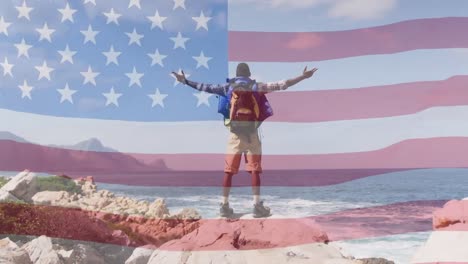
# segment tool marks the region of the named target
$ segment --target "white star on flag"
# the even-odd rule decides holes
[[[44,23],[44,26],[41,28],[37,28],[36,31],[39,32],[40,36],[39,41],[46,39],[47,40],[50,42],[52,42],[51,37],[51,33],[52,35],[55,31],[55,29],[49,29],[47,23]]]
[[[148,55],[152,60],[151,66],[155,66],[153,65],[158,64],[162,67],[164,67],[163,62],[163,58],[164,60],[167,56],[168,55],[164,55],[160,54],[158,49],[156,49],[155,53],[151,54],[150,52]]]
[[[174,40],[174,49],[177,49],[179,47],[185,49],[186,49],[185,44],[189,39],[190,38],[186,38],[182,37],[182,36],[181,32],[178,32],[177,36],[172,38],[170,38],[173,42]]]
[[[75,9],[71,9],[68,3],[67,2],[65,9],[58,9],[58,10],[62,15],[62,17],[61,22],[65,22],[63,21],[68,20],[72,22],[72,23],[74,22],[73,15],[73,14],[78,11]]]
[[[131,45],[134,43],[135,43],[139,46],[141,46],[141,42],[140,41],[144,36],[137,33],[135,28],[134,28],[132,33],[126,33],[126,35],[130,38],[129,41],[128,45],[130,46]]]
[[[110,50],[107,52],[102,52],[105,57],[106,55],[106,59],[107,57],[106,65],[110,65],[108,64],[113,63],[116,65],[119,65],[117,58],[119,55],[120,57],[121,52],[116,52],[113,47],[113,45],[111,45]]]
[[[180,85],[180,83],[175,76],[171,73],[170,75],[173,79],[174,77],[175,82],[174,80],[174,87],[178,85],[179,83]],[[190,74],[186,73],[185,72],[185,77],[187,80],[190,76]],[[180,67],[179,70],[178,69],[177,73],[182,74],[182,70]]]
[[[32,98],[31,97],[31,92],[33,88],[33,87],[28,85],[26,80],[24,80],[23,85],[20,85],[18,86],[22,93],[22,98],[28,97],[31,101]]]
[[[148,16],[147,18],[152,22],[151,29],[154,29],[156,26],[160,28],[161,29],[163,29],[163,25],[162,24],[167,18],[168,17],[164,17],[160,16],[158,10],[156,10],[156,12],[154,16]]]
[[[89,25],[87,30],[85,30],[79,31],[85,36],[84,43],[85,45],[87,42],[91,42],[95,44],[96,44],[95,36],[100,32],[98,31],[93,31],[92,27],[93,26]]]
[[[73,101],[72,96],[78,91],[76,90],[71,90],[69,87],[68,83],[67,82],[65,88],[61,89],[57,89],[57,90],[61,95],[60,103],[62,103],[65,101],[69,101],[72,105],[73,103]]]
[[[133,6],[138,7],[136,8],[141,9],[140,0],[129,0],[129,3],[128,8],[131,8]]]
[[[123,95],[119,93],[115,93],[113,86],[109,92],[110,93],[103,93],[107,100],[106,101],[106,106],[113,104],[118,107],[118,98],[122,96]]]
[[[154,106],[159,105],[163,108],[165,107],[164,104],[164,99],[169,95],[165,94],[161,94],[159,90],[160,89],[156,89],[155,93],[154,94],[150,94],[148,95],[152,100],[152,107],[156,107]]]
[[[3,68],[4,76],[8,75],[7,74],[11,76],[12,77],[13,77],[12,73],[12,69],[14,65],[9,63],[7,58],[5,56],[4,62],[0,64]]]
[[[121,14],[115,13],[113,8],[112,7],[109,13],[104,12],[103,14],[107,17],[107,20],[106,24],[112,23],[116,23],[114,24],[119,25],[118,18],[122,16]]]
[[[50,67],[48,67],[46,61],[44,61],[42,65],[43,66],[38,66],[34,67],[39,71],[39,75],[38,80],[42,80],[40,79],[45,78],[50,81],[51,79],[50,74],[54,69]]]
[[[209,99],[212,95],[212,94],[204,92],[198,92],[200,93],[196,93],[192,94],[197,98],[197,107],[199,107],[203,104],[209,107],[210,106]]]
[[[73,56],[78,52],[74,51],[71,51],[69,48],[68,44],[67,43],[65,50],[58,51],[58,53],[62,56],[61,63],[67,62],[67,61],[71,63],[71,64],[75,63],[73,61]]]
[[[101,73],[97,72],[93,72],[91,66],[88,66],[88,68],[87,72],[80,72],[80,74],[84,77],[84,81],[83,84],[91,83],[95,86],[96,86],[96,82],[95,78]]]
[[[212,59],[212,57],[206,57],[203,52],[204,51],[201,51],[200,56],[194,56],[193,58],[197,61],[197,65],[196,67],[197,69],[202,66],[206,68],[207,69],[209,69],[208,62],[208,61]]]
[[[197,30],[203,27],[204,28],[208,31],[208,27],[207,23],[213,18],[211,17],[205,17],[203,11],[201,11],[201,13],[199,17],[193,17],[191,18],[197,22],[196,29]]]
[[[133,71],[130,73],[126,73],[126,75],[130,80],[129,87],[131,87],[135,84],[141,87],[142,86],[140,80],[144,75],[143,73],[139,73],[137,72],[135,67],[133,67]]]
[[[185,4],[185,0],[174,0],[174,5],[173,10],[177,9],[179,7],[185,9],[186,9]]]
[[[15,7],[18,11],[18,18],[22,18],[23,17],[27,19],[27,20],[31,20],[30,19],[29,13],[34,9],[26,5],[26,1],[23,1],[23,4],[21,6],[17,6]]]
[[[23,37],[21,43],[15,44],[16,49],[17,47],[18,53],[18,57],[23,56],[29,58],[29,54],[28,52],[32,45],[27,45]]]
[[[96,4],[95,0],[84,0],[84,4],[91,3],[96,6]]]
[[[0,32],[6,35],[7,37],[8,35],[8,28],[12,23],[5,22],[4,18],[2,15],[0,18]]]

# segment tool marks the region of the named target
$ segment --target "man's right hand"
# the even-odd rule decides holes
[[[181,73],[172,72],[172,74],[176,77],[177,81],[182,82],[180,83],[184,83],[186,82],[186,78],[184,73],[182,70]]]

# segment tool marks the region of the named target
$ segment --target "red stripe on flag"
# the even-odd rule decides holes
[[[268,121],[295,122],[315,122],[358,119],[386,117],[415,113],[435,106],[445,106],[468,105],[468,90],[465,85],[468,81],[468,76],[455,76],[443,81],[428,81],[371,87],[352,89],[305,91],[276,93],[267,94],[276,114]]]
[[[468,27],[468,17],[449,17],[445,18],[436,18],[412,20],[382,26],[352,30],[329,32],[263,32],[229,31],[229,61],[286,62],[317,61],[375,54],[386,54],[421,49],[462,48],[468,48],[468,35],[464,33]]]
[[[62,149],[6,140],[0,140],[0,170],[9,171],[20,171],[27,169],[38,172],[64,173],[74,177],[92,175],[99,182],[135,185],[164,186],[218,186],[221,182],[222,170],[224,163],[224,154],[134,154],[82,151]],[[462,137],[418,139],[405,141],[380,150],[366,152],[314,155],[263,155],[263,165],[270,171],[265,171],[262,182],[263,186],[317,186],[335,184],[379,174],[402,170],[422,168],[441,168],[468,167],[468,138]],[[250,179],[246,177],[238,177],[233,183],[238,186],[250,186]],[[165,169],[158,165],[144,165],[159,159],[163,161],[173,170]]]

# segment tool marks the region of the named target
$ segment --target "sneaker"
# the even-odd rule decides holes
[[[220,209],[220,216],[223,217],[228,217],[232,216],[234,212],[232,208],[229,207],[229,203],[221,203],[220,206],[221,206]]]
[[[270,208],[263,205],[263,201],[260,201],[260,202],[254,205],[253,214],[254,218],[258,218],[267,217],[271,215],[270,212]]]

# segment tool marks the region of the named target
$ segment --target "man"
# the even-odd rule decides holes
[[[243,152],[246,162],[246,170],[252,175],[252,187],[254,204],[253,213],[254,217],[266,217],[270,215],[270,209],[263,205],[263,201],[260,200],[260,173],[262,172],[261,161],[261,143],[258,135],[258,131],[256,128],[254,133],[248,134],[231,132],[229,136],[225,161],[223,188],[223,200],[221,204],[220,213],[221,217],[230,217],[233,213],[233,209],[229,207],[229,195],[232,184],[232,176],[238,172]],[[311,77],[317,71],[317,67],[308,71],[306,66],[301,76],[291,79],[274,83],[256,83],[256,87],[255,92],[262,93],[266,93],[280,90],[284,90],[296,84],[301,81]],[[182,74],[172,72],[178,81],[200,91],[216,94],[222,96],[227,96],[232,86],[232,82],[220,85],[205,84],[192,81],[186,79],[185,75],[182,70]],[[236,70],[236,79],[252,81],[250,78],[251,74],[249,67],[246,63],[239,63]]]

